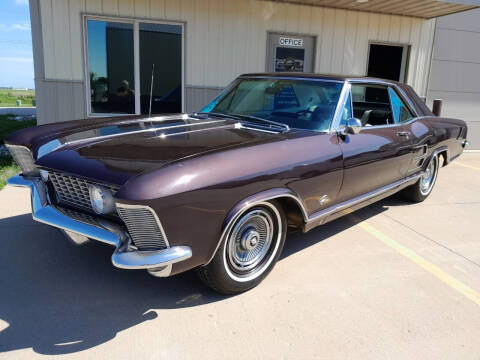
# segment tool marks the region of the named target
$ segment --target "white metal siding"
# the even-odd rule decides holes
[[[265,70],[266,42],[267,31],[313,34],[317,36],[315,72],[360,75],[365,73],[369,41],[381,41],[407,43],[412,45],[408,73],[408,82],[421,94],[425,93],[434,28],[434,20],[430,20],[317,7],[249,0],[46,0],[41,0],[45,73],[46,79],[83,80],[84,74],[83,64],[81,14],[86,13],[163,20],[173,20],[186,22],[186,85],[220,87],[224,86],[239,73]]]

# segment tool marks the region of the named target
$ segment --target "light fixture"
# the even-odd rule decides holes
[[[115,203],[111,191],[103,187],[95,185],[89,185],[90,202],[95,213],[100,214],[104,214],[113,213],[115,210]]]

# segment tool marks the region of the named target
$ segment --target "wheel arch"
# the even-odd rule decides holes
[[[240,201],[230,210],[225,218],[222,228],[221,235],[215,248],[208,261],[203,265],[206,265],[211,262],[224,238],[235,222],[246,210],[256,205],[266,201],[275,200],[279,202],[287,217],[288,225],[301,227],[304,223],[308,221],[308,213],[302,201],[292,190],[285,188],[273,188],[250,196]]]
[[[434,156],[438,156],[440,161],[440,157],[444,158],[443,159],[443,161],[442,166],[446,166],[449,162],[449,151],[447,146],[442,146],[438,148],[437,148],[434,150],[433,151],[427,162],[426,161],[427,166],[434,157]]]

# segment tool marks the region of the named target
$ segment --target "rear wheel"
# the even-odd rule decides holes
[[[211,262],[207,265],[197,269],[199,276],[204,283],[216,291],[225,294],[234,294],[243,292],[252,288],[259,284],[268,274],[272,270],[282,251],[286,235],[286,219],[282,208],[277,202],[273,201],[258,204],[244,211],[229,229]]]
[[[404,189],[402,192],[403,197],[413,202],[422,202],[428,197],[431,192],[433,188],[438,174],[439,168],[439,160],[437,155],[434,155],[431,159],[421,178],[414,184]]]

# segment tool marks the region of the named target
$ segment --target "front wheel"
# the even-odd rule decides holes
[[[439,168],[439,160],[437,155],[434,155],[431,159],[421,178],[414,184],[406,188],[402,191],[402,195],[408,200],[415,202],[422,202],[428,197],[431,192],[433,188],[438,174]]]
[[[208,286],[221,294],[234,294],[246,291],[256,286],[265,278],[275,265],[282,251],[286,235],[286,219],[282,208],[278,202],[272,201],[258,204],[245,210],[228,229],[212,261],[208,265],[197,268],[197,272],[201,280]]]

